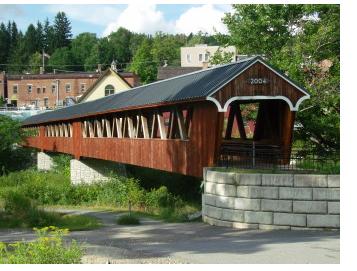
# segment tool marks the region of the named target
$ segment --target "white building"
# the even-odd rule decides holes
[[[219,48],[222,52],[228,52],[232,53],[232,62],[236,61],[237,57],[237,54],[235,46],[222,47],[218,46],[209,46],[206,44],[199,44],[192,47],[181,47],[181,67],[203,67],[208,64],[208,66],[210,66],[209,59],[210,61],[210,57],[214,55],[217,51]]]

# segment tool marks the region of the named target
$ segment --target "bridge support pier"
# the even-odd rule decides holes
[[[37,168],[38,170],[47,171],[52,169],[54,165],[53,159],[51,155],[48,153],[42,152],[38,152],[37,155]]]
[[[86,183],[90,184],[95,182],[108,180],[111,175],[117,175],[126,176],[125,165],[108,161],[93,159],[86,158],[81,160],[73,159],[70,162],[70,176],[72,184]]]

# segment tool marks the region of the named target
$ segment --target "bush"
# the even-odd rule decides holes
[[[61,174],[67,177],[70,177],[70,164],[71,156],[69,155],[61,154],[57,154],[52,156],[54,165],[53,171],[57,173]]]
[[[7,214],[16,214],[19,218],[23,218],[28,215],[28,214],[32,208],[33,210],[33,204],[30,199],[24,196],[24,195],[14,191],[11,191],[3,197],[4,203],[4,209]]]
[[[7,245],[0,243],[0,264],[71,264],[80,263],[83,252],[82,248],[74,240],[69,244],[65,244],[63,237],[68,234],[68,230],[60,229],[52,226],[39,229],[35,229],[38,238],[35,241],[27,243],[21,242],[17,242],[13,244]]]
[[[131,215],[123,215],[119,217],[117,221],[117,224],[122,225],[138,225],[140,224],[140,220],[135,216]]]

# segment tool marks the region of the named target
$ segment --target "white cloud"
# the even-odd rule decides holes
[[[206,32],[213,35],[215,30],[222,33],[227,33],[227,29],[221,20],[225,12],[230,11],[231,7],[227,5],[216,5],[208,4],[197,7],[193,7],[182,13],[178,19],[174,21],[165,20],[163,13],[157,9],[157,6],[152,4],[129,4],[125,10],[118,15],[116,20],[109,23],[103,33],[104,37],[115,31],[120,27],[124,27],[134,32],[152,34],[158,31],[161,31],[169,33],[183,33],[187,34],[191,33],[196,33],[199,31]]]
[[[211,4],[207,4],[199,7],[193,7],[188,10],[180,16],[178,20],[175,23],[175,29],[177,33],[183,33],[187,34],[191,33],[195,33],[199,31],[206,32],[210,34],[214,34],[215,30],[222,33],[227,33],[227,27],[223,24],[221,20],[224,15],[223,11],[216,8]]]
[[[66,13],[70,19],[72,19],[80,21],[97,25],[101,25],[106,26],[122,12],[123,8],[118,7],[118,8],[112,6],[94,5],[49,5],[48,10],[53,13],[58,13],[56,12],[62,11]]]
[[[134,32],[152,34],[158,31],[170,32],[170,23],[165,21],[164,17],[162,12],[157,10],[155,5],[141,3],[143,4],[129,4],[125,10],[121,12],[115,21],[110,23],[103,32],[103,36],[106,36],[115,31],[120,27],[123,27]]]

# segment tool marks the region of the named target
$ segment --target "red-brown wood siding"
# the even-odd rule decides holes
[[[258,62],[254,64],[233,80],[223,88],[217,92],[212,96],[219,101],[222,106],[232,97],[239,96],[284,96],[290,99],[294,106],[298,100],[305,94],[300,91],[295,87],[262,64]],[[249,83],[249,78],[265,78],[269,80],[269,83],[265,84],[255,84],[253,85]]]
[[[83,138],[81,132],[81,122],[77,121],[73,121],[73,137],[45,137],[44,126],[40,126],[40,135],[37,137],[29,137],[24,145],[37,148],[46,151],[66,153],[73,155],[77,160],[81,157],[86,157],[106,160],[169,171],[194,176],[201,177],[203,167],[214,165],[218,141],[220,143],[221,125],[223,122],[222,113],[218,113],[215,105],[210,102],[204,102],[196,105],[193,111],[191,132],[191,136],[189,140],[170,139],[146,139],[140,138],[136,139],[124,138]]]

